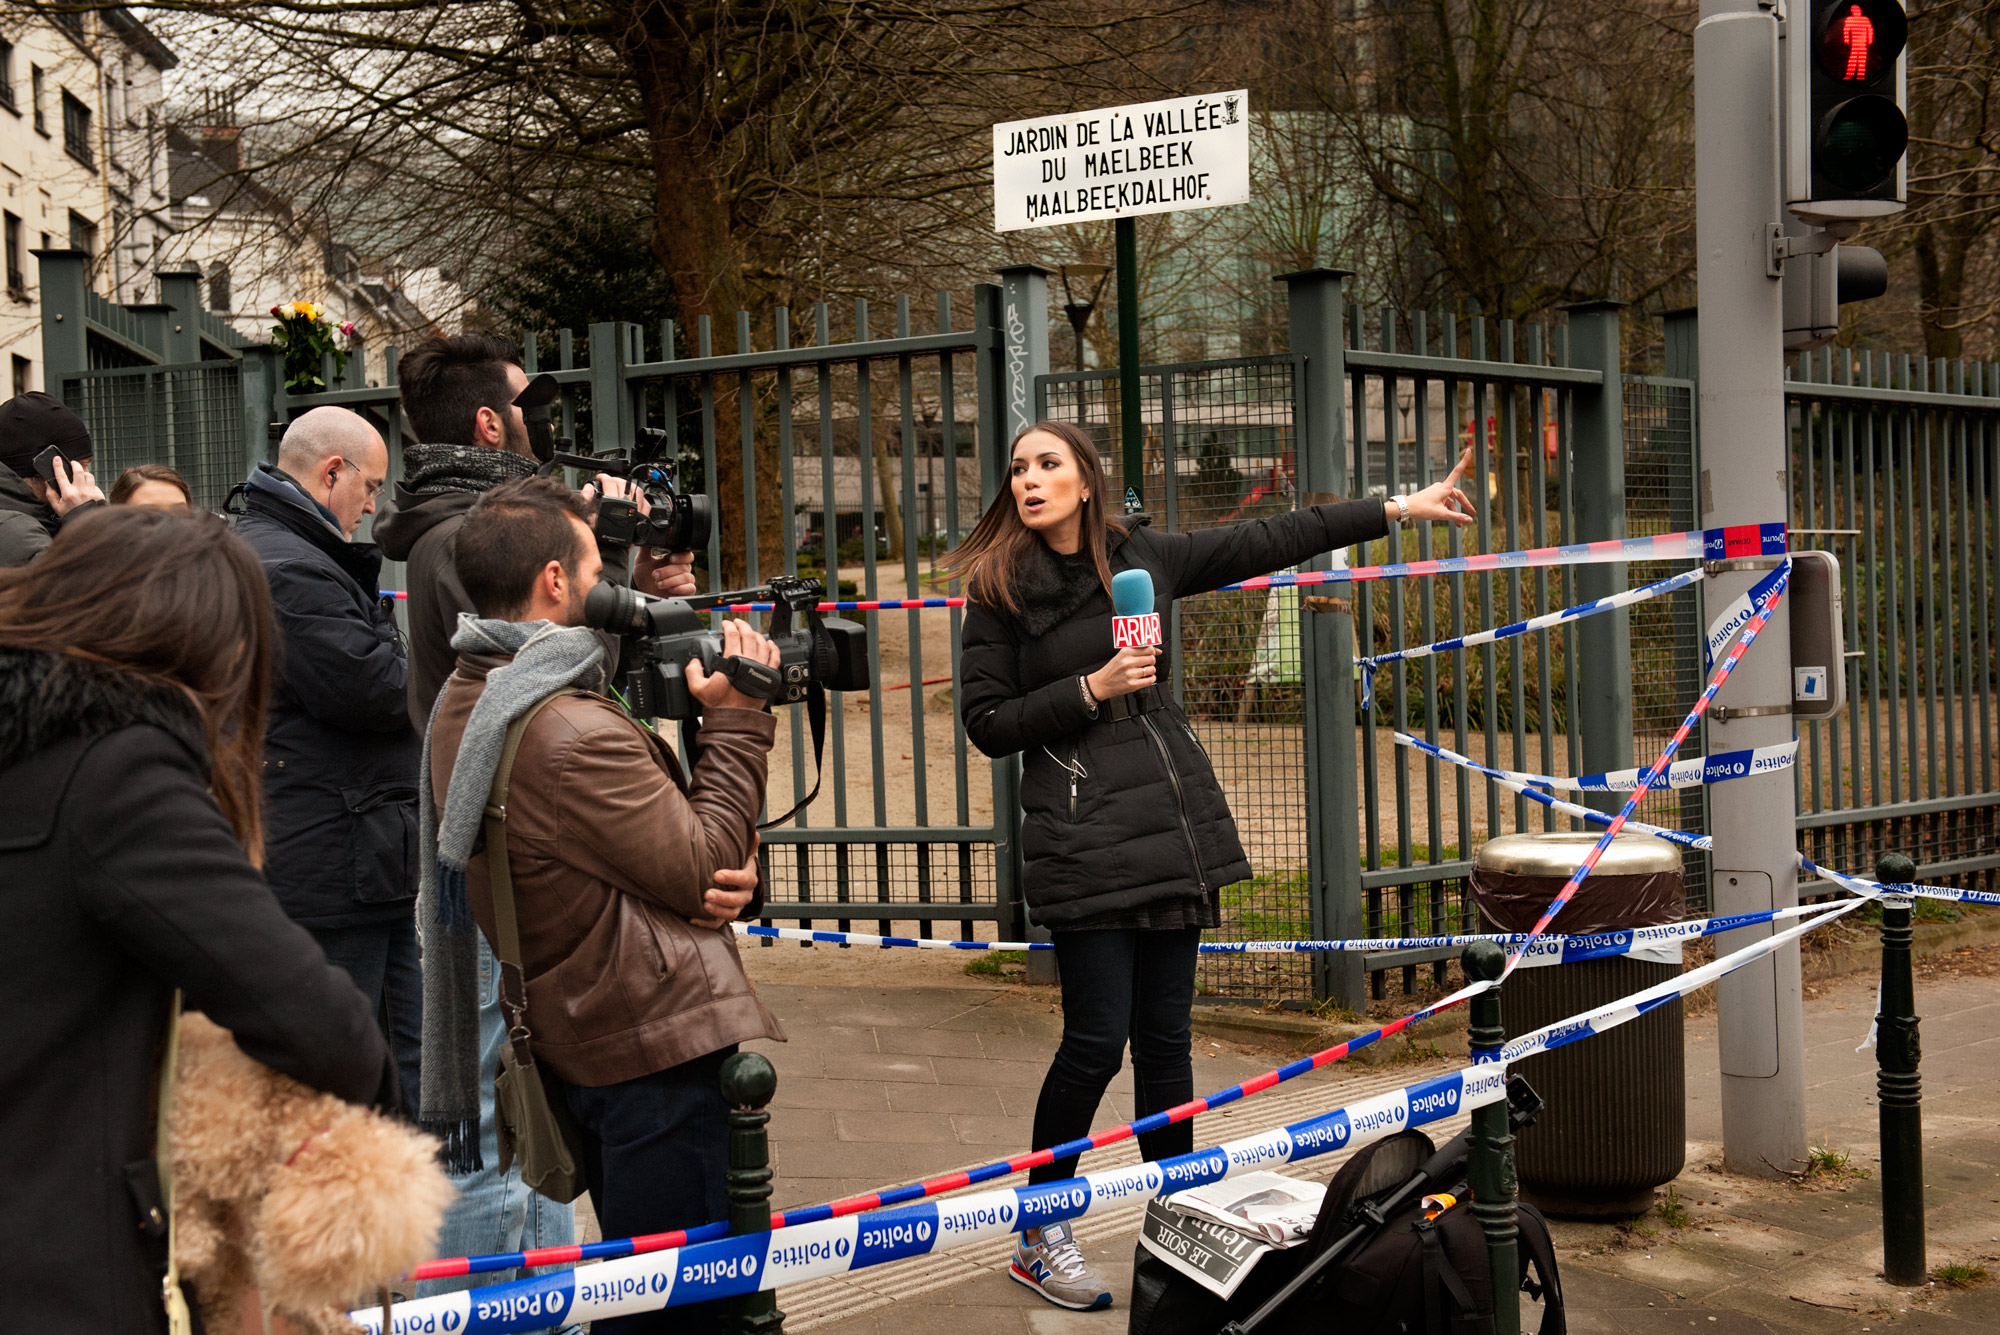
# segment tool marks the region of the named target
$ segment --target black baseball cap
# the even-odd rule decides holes
[[[93,449],[89,430],[83,421],[61,401],[42,391],[29,391],[0,404],[0,461],[22,477],[32,472],[34,458],[50,446],[57,446],[66,458],[76,460],[92,458]]]

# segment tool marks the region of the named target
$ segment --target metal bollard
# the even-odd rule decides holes
[[[1883,1211],[1884,1277],[1889,1284],[1908,1287],[1923,1284],[1927,1278],[1922,1151],[1920,1049],[1912,970],[1912,909],[1908,906],[1896,907],[1885,903],[1882,910],[1882,973],[1877,1028],[1879,1138]],[[1877,860],[1876,879],[1886,886],[1915,882],[1916,864],[1906,855],[1889,853]]]
[[[1471,1208],[1487,1239],[1494,1303],[1493,1335],[1520,1335],[1520,1267],[1515,1203],[1516,1175],[1508,1104],[1503,1101],[1476,1109],[1470,1114],[1472,1135],[1468,1154],[1468,1175],[1472,1193]],[[1468,1037],[1474,1061],[1495,1058],[1506,1040],[1498,987],[1470,999]],[[1465,946],[1460,960],[1468,981],[1497,980],[1505,967],[1505,952],[1496,942],[1480,941]]]
[[[764,1110],[774,1095],[777,1079],[772,1063],[756,1052],[735,1052],[721,1066],[719,1083],[722,1095],[731,1108],[727,1184],[730,1232],[736,1236],[769,1231],[773,1172],[770,1166],[767,1127],[771,1116]],[[736,1335],[765,1335],[783,1330],[784,1314],[778,1309],[776,1292],[766,1290],[734,1298],[726,1325]]]

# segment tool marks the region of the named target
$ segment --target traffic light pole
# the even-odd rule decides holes
[[[1784,322],[1780,280],[1772,273],[1772,231],[1782,220],[1779,106],[1779,33],[1775,13],[1755,0],[1703,0],[1694,39],[1701,458],[1700,501],[1703,527],[1773,521],[1789,514],[1785,404],[1782,391]],[[1717,984],[1725,1168],[1768,1177],[1804,1158],[1807,1148],[1800,965],[1796,944],[1724,978]],[[1783,770],[1731,780],[1709,807],[1714,846],[1713,912],[1730,914],[1793,906],[1797,901],[1793,773]],[[1709,713],[1709,752],[1786,743],[1793,735],[1788,606],[1782,601],[1751,653],[1745,656]],[[1722,608],[1767,572],[1729,568],[1708,583],[1709,608]],[[1773,930],[1761,925],[1718,938],[1717,954],[1748,946]]]

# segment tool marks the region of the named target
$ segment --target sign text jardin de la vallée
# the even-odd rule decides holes
[[[995,228],[1000,231],[1243,203],[1249,200],[1249,116],[1247,91],[1238,90],[994,125]]]

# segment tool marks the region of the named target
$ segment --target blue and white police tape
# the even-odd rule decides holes
[[[1797,857],[1801,869],[1859,895],[1880,896],[1891,899],[1930,898],[1971,904],[2000,906],[2000,893],[1913,883],[1907,884],[1884,883],[1839,872],[1819,865],[1801,852]]]
[[[1562,1046],[1624,1024],[1680,996],[1686,996],[1726,974],[1777,951],[1812,930],[1863,906],[1868,897],[1812,907],[1819,911],[1810,919],[1657,985],[1509,1041],[1500,1050],[1500,1061],[1506,1063]]]
[[[627,1315],[776,1288],[992,1239],[1112,1207],[1350,1148],[1505,1099],[1505,1064],[1488,1061],[1219,1146],[1043,1185],[986,1191],[605,1261],[593,1266],[397,1304],[391,1318],[392,1333],[449,1332],[453,1335],[495,1335]],[[381,1310],[352,1311],[348,1317],[371,1335],[381,1333]]]
[[[1688,788],[1779,771],[1793,766],[1799,742],[1795,739],[1787,743],[1730,751],[1673,762],[1664,776],[1653,779],[1652,788]],[[1561,776],[1479,767],[1494,778],[1557,791],[1595,791],[1628,792],[1638,789],[1640,768],[1572,776]],[[1411,738],[1410,744],[1424,746]],[[1405,734],[1396,735],[1400,743]]]
[[[1705,638],[1705,672],[1712,670],[1716,659],[1733,639],[1770,600],[1781,581],[1781,569],[1774,569],[1763,576],[1723,609],[1711,622]]]
[[[1600,826],[1608,826],[1612,819],[1610,815],[1558,799],[1541,790],[1449,749],[1429,743],[1405,733],[1393,733],[1396,743],[1416,750],[1423,754],[1481,774],[1498,784],[1554,811]],[[1704,850],[1712,848],[1712,838],[1628,819],[1623,827],[1624,831],[1647,834],[1687,847]]]
[[[1683,921],[1640,928],[1582,934],[1547,934],[1537,940],[1522,962],[1522,968],[1628,955],[1664,962],[1679,961],[1678,943],[1816,910],[1817,906]],[[1376,938],[1203,941],[1198,948],[1201,953],[1222,955],[1368,952],[1458,948],[1476,941],[1491,941],[1505,946],[1525,944],[1530,938],[1519,933],[1477,933],[1467,934]],[[1014,942],[958,942],[768,927],[739,923],[734,927],[741,936],[871,946],[950,948],[962,950],[1020,950],[1052,948],[1046,943]]]
[[[1540,615],[1526,620],[1431,643],[1359,658],[1355,661],[1362,670],[1362,709],[1372,707],[1374,670],[1389,663],[1474,647],[1552,627],[1570,621],[1629,606],[1685,588],[1705,578],[1705,569],[1699,567],[1643,587],[1627,590],[1583,604]]]

